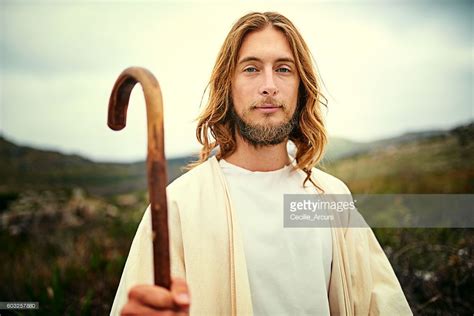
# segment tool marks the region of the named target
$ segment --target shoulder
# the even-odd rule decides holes
[[[190,194],[193,192],[198,192],[205,186],[214,181],[215,177],[216,169],[214,164],[217,163],[213,156],[206,161],[190,170],[176,179],[171,183],[167,187],[167,191],[168,195],[173,195],[177,193],[181,195],[184,193],[186,194]]]
[[[324,189],[325,193],[334,194],[350,194],[350,191],[347,185],[343,181],[336,177],[322,170],[317,168],[312,168],[312,179],[319,185]]]

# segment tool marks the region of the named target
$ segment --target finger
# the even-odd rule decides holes
[[[150,307],[161,309],[170,309],[174,307],[174,303],[173,298],[171,294],[168,290],[164,288],[151,285],[138,285],[129,290],[129,299],[137,301],[144,305],[148,305]]]
[[[129,301],[123,308],[120,314],[122,316],[134,316],[139,315],[156,316],[160,315],[158,310],[154,310],[154,309],[145,305],[142,305],[134,301]]]
[[[189,306],[190,302],[190,295],[189,290],[187,284],[184,279],[178,278],[174,278],[171,286],[171,290],[175,303],[183,307]]]

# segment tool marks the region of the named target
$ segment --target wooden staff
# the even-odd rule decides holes
[[[153,238],[154,281],[156,285],[169,289],[171,284],[170,275],[169,243],[167,213],[166,187],[167,181],[166,162],[164,150],[163,109],[161,90],[158,82],[151,72],[144,68],[138,67],[131,67],[124,70],[116,81],[109,100],[108,117],[108,126],[113,130],[119,131],[125,127],[127,111],[131,91],[137,82],[141,84],[145,98],[147,113],[147,131],[148,136],[147,167],[149,197],[151,205],[151,211]]]

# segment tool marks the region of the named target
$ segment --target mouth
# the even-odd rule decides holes
[[[255,109],[261,112],[266,113],[273,113],[277,111],[283,107],[278,105],[267,103],[269,104],[263,104],[255,107]]]

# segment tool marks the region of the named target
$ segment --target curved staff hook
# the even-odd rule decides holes
[[[167,179],[166,164],[164,152],[163,109],[161,90],[158,82],[151,72],[144,68],[138,67],[131,67],[124,70],[116,81],[109,100],[108,117],[108,126],[113,130],[119,131],[125,127],[127,110],[131,92],[137,81],[141,84],[145,98],[147,113],[148,146],[147,157],[147,168],[149,197],[151,204],[151,211],[153,239],[154,279],[156,285],[170,289],[171,282],[170,275],[169,243],[167,213],[166,186]]]

